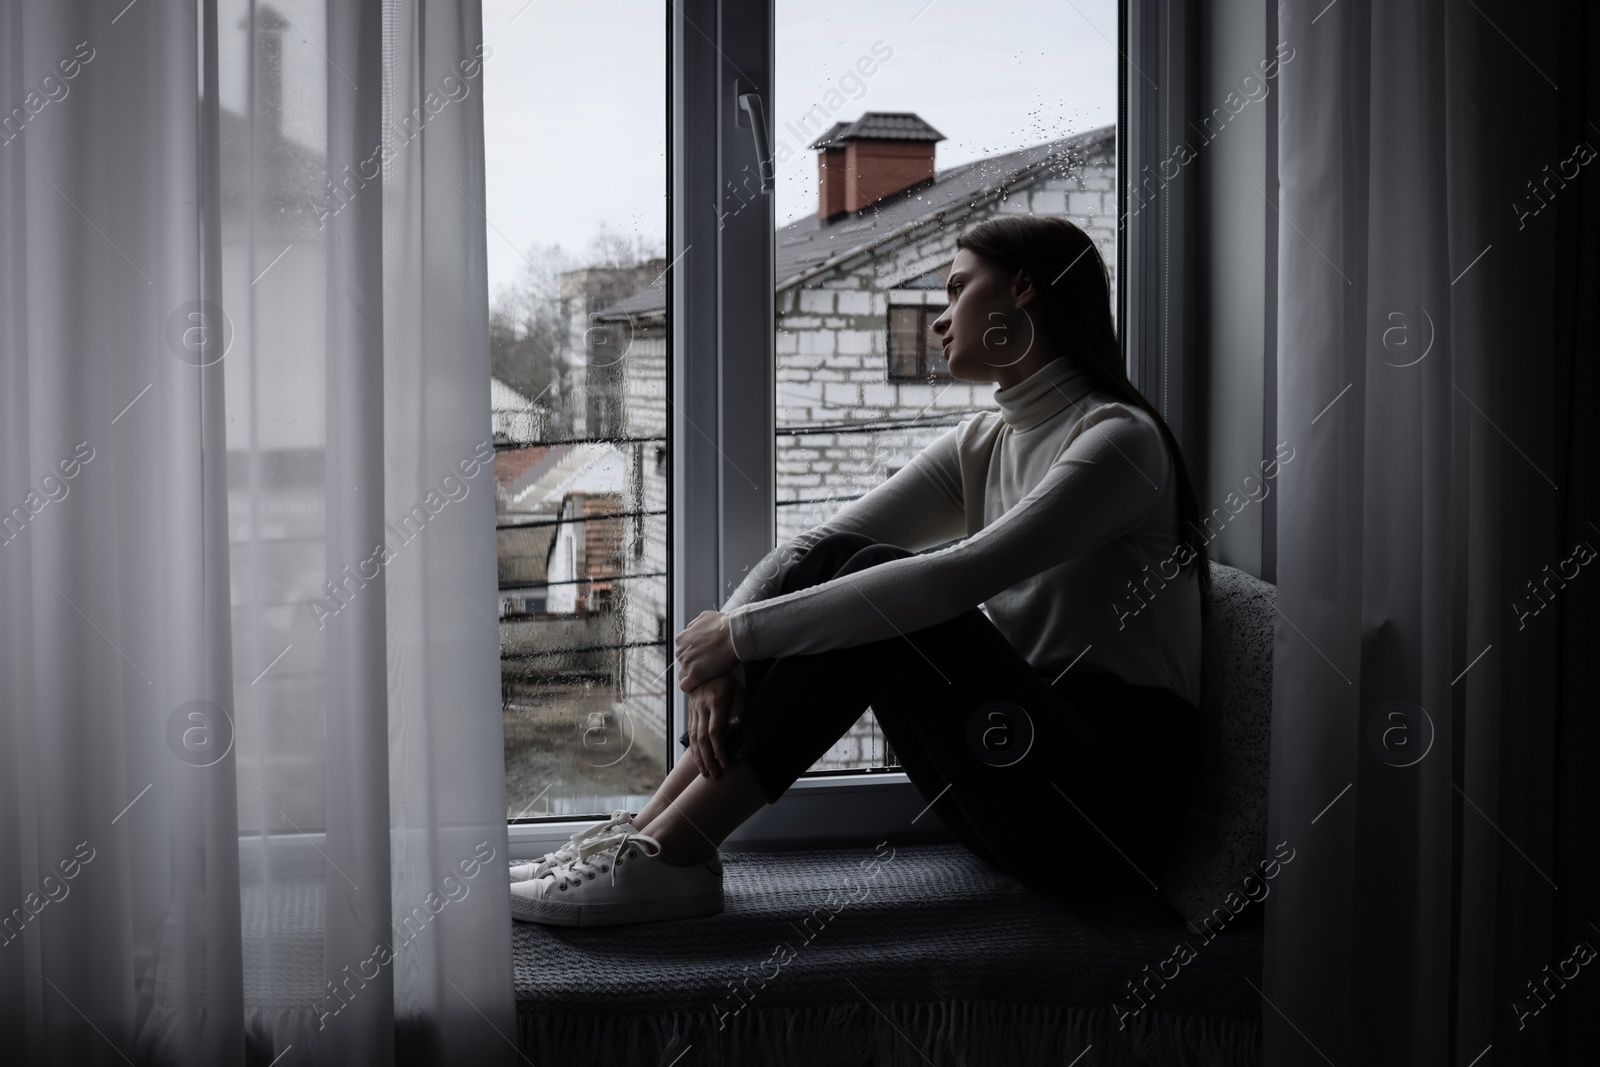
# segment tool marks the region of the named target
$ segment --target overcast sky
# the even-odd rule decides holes
[[[780,225],[816,208],[816,157],[788,127],[816,105],[839,104],[831,119],[850,122],[866,111],[913,111],[947,137],[935,147],[939,169],[1110,124],[1116,120],[1116,0],[793,0],[777,0],[776,86],[767,116],[776,142],[786,142],[793,154],[777,171],[775,215]],[[666,236],[665,13],[661,0],[596,0],[584,3],[517,0],[483,0],[484,37],[494,52],[483,68],[490,294],[523,267],[519,252],[535,242],[581,252],[602,225],[661,247]],[[872,56],[877,70],[852,84],[858,58]]]

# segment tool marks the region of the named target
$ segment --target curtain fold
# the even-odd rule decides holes
[[[0,3],[0,1046],[26,1063],[485,1063],[515,1060],[498,679],[483,226],[469,197],[483,198],[478,4],[227,0],[100,5]]]
[[[454,1050],[465,1063],[516,1061],[510,937],[500,669],[492,439],[488,405],[489,358],[484,203],[482,71],[494,59],[483,45],[478,3],[388,1],[386,6],[385,197],[385,472],[390,544],[396,557],[388,569],[388,671],[394,897],[397,915],[415,915],[431,896],[452,901],[431,920],[432,933],[407,942],[406,966],[397,971],[395,1001],[399,1031],[416,1044],[406,1055],[436,1048]],[[454,870],[454,885],[442,883],[441,873]]]
[[[324,880],[328,916],[323,967],[326,981],[350,998],[321,1034],[325,1061],[378,1067],[394,1063],[394,992],[396,976],[407,964],[398,954],[390,966],[365,963],[379,944],[391,943],[392,895],[374,891],[390,878],[388,721],[386,603],[392,572],[378,576],[374,566],[360,566],[384,540],[386,417],[380,384],[384,376],[384,206],[377,182],[364,180],[358,170],[382,134],[382,11],[379,3],[328,5],[325,11],[327,61],[333,72],[326,95],[326,136],[331,216],[323,220],[326,263],[326,348],[325,379],[328,426],[328,463],[340,476],[324,479],[326,574],[348,601],[327,629],[327,703],[325,759],[330,770],[325,810],[329,871]]]
[[[1307,459],[1280,478],[1270,835],[1304,857],[1268,902],[1263,1007],[1266,1063],[1439,1064],[1494,1063],[1575,1063],[1593,1054],[1583,1030],[1600,1010],[1600,984],[1572,961],[1600,945],[1600,795],[1589,772],[1600,753],[1586,660],[1600,644],[1600,576],[1581,562],[1600,546],[1593,421],[1600,402],[1594,363],[1600,224],[1593,168],[1577,161],[1600,147],[1594,56],[1600,55],[1600,19],[1583,3],[1347,2],[1278,5],[1280,34],[1298,53],[1280,77],[1279,388],[1280,433]]]

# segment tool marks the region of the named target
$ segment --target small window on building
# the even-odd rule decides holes
[[[887,357],[887,380],[921,380],[950,377],[938,339],[932,334],[931,325],[945,309],[941,306],[909,306],[890,306],[888,316]]]

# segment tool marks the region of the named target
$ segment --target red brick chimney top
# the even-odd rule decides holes
[[[914,113],[867,112],[853,123],[837,123],[808,147],[819,150],[819,217],[824,220],[856,212],[884,198],[934,179],[935,143],[946,138]]]

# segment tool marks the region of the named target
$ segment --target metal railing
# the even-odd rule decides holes
[[[934,418],[888,419],[838,424],[814,424],[780,427],[774,431],[779,436],[800,436],[826,434],[882,433],[953,426],[971,412],[964,411]],[[534,519],[521,522],[497,522],[496,530],[536,529],[577,522],[668,515],[665,509],[608,512],[577,516]],[[667,441],[664,435],[619,437],[612,436],[571,438],[550,441],[496,442],[496,452],[591,443],[628,444]],[[598,645],[564,646],[522,653],[502,653],[502,659],[516,662],[535,658],[631,648],[665,646],[665,640]],[[668,571],[629,574],[603,575],[567,580],[516,583],[500,586],[500,592],[513,592],[567,585],[589,584],[646,578],[666,578]],[[777,501],[774,506],[783,507],[847,502],[860,498],[864,493]]]

